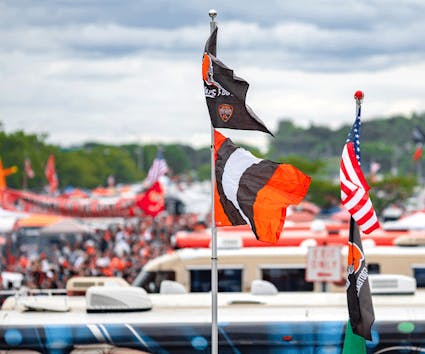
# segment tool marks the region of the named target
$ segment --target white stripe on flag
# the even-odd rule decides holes
[[[349,153],[348,152],[347,145],[345,145],[343,150],[342,157],[343,164],[346,170],[347,176],[350,181],[359,186],[363,186],[352,164]]]
[[[238,148],[231,154],[226,163],[223,170],[222,181],[223,191],[228,200],[232,202],[233,204],[238,210],[245,221],[249,224],[249,220],[247,216],[243,213],[239,206],[237,199],[237,195],[239,187],[239,183],[242,176],[246,169],[253,165],[263,160],[255,157],[250,153],[246,150],[242,148]]]

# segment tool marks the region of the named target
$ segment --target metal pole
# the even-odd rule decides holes
[[[218,278],[217,255],[217,235],[215,222],[214,203],[214,193],[216,180],[215,177],[215,165],[214,142],[214,129],[211,124],[211,144],[210,148],[211,172],[211,297],[212,320],[211,337],[211,354],[218,354],[218,307],[217,303],[218,291]],[[211,19],[210,24],[210,33],[212,33],[216,27],[215,17],[218,15],[215,9],[210,9],[209,14]]]

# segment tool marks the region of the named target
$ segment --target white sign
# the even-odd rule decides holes
[[[306,280],[311,282],[322,281],[340,281],[342,276],[341,263],[341,246],[317,246],[315,247],[309,247],[307,255]]]

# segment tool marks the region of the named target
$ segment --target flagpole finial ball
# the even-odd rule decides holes
[[[355,99],[359,101],[363,100],[364,96],[364,93],[361,91],[359,90],[355,92],[354,97]]]
[[[209,11],[209,15],[213,20],[217,15],[217,11],[214,9],[210,9]]]

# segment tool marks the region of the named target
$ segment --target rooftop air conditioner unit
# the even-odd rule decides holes
[[[407,295],[411,295],[415,293],[416,289],[416,282],[415,278],[403,275],[393,274],[372,274],[368,275],[371,292],[371,294],[380,295],[400,295],[404,294]]]
[[[152,303],[150,297],[143,288],[133,287],[107,286],[94,286],[89,288],[86,293],[86,301],[87,307],[86,311],[90,313],[97,312],[125,312],[146,311],[152,309]]]

